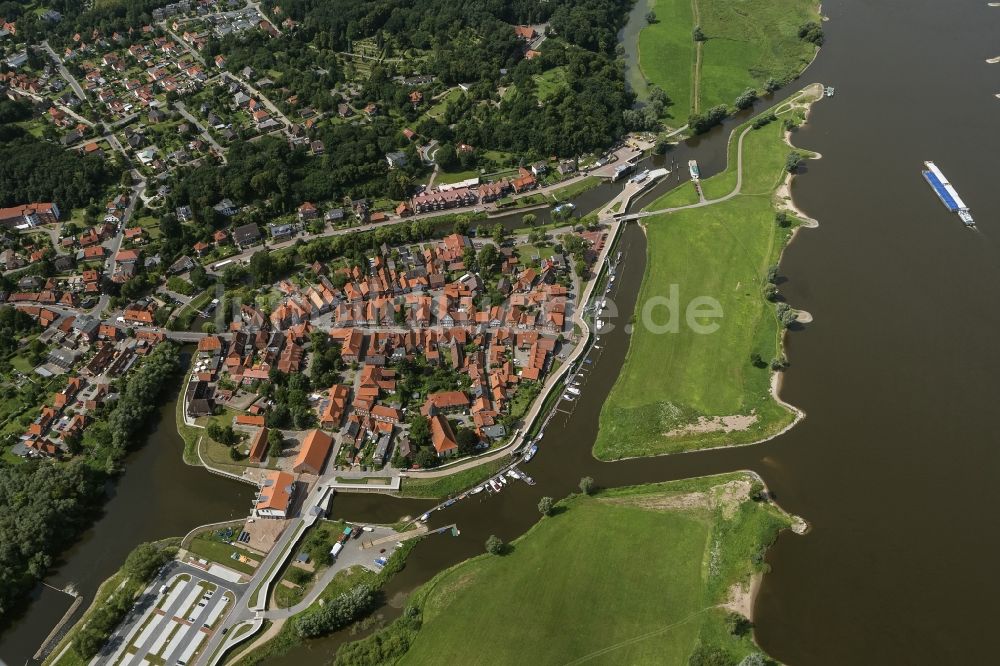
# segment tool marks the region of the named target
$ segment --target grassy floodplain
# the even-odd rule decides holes
[[[674,102],[667,114],[676,121],[685,121],[693,108],[704,109],[721,104],[730,104],[749,86],[760,90],[769,78],[785,82],[793,79],[812,61],[816,47],[798,37],[798,29],[806,22],[820,20],[818,3],[814,0],[657,0],[650,5],[658,20],[640,31],[639,42],[640,71],[647,81],[662,88]],[[702,45],[700,67],[697,61],[697,49],[691,33],[695,25],[700,25],[707,39]]]
[[[729,193],[736,187],[736,149],[743,134],[743,179],[741,193],[728,200],[699,208],[691,208],[644,219],[648,242],[646,271],[637,304],[635,329],[623,369],[603,407],[594,454],[604,460],[755,442],[774,434],[792,423],[796,415],[771,394],[772,370],[752,365],[751,356],[757,353],[766,364],[782,355],[782,328],[773,305],[762,296],[768,268],[777,263],[795,225],[784,229],[775,223],[776,193],[785,177],[784,164],[791,147],[785,142],[782,118],[801,115],[801,109],[784,107],[777,120],[755,131],[744,125],[733,132],[728,170],[703,183],[710,199]],[[653,298],[668,296],[671,285],[677,285],[679,325],[676,332],[654,333],[643,322],[643,306]],[[699,322],[719,324],[712,334],[698,333],[685,323],[685,309],[691,300],[706,295],[721,304],[723,317]],[[651,210],[690,204],[688,192],[678,190],[653,203]],[[668,315],[664,307],[653,311],[652,321],[661,325]]]
[[[558,504],[555,514],[540,521],[501,556],[481,555],[444,571],[415,592],[402,619],[372,637],[341,649],[335,664],[356,666],[379,663],[418,664],[485,664],[516,663],[528,657],[532,664],[686,664],[695,650],[719,650],[731,664],[758,650],[747,632],[731,632],[731,609],[748,607],[752,578],[764,570],[762,554],[792,519],[773,505],[749,500],[757,479],[746,472],[720,476],[601,491],[594,496],[574,495]],[[641,586],[622,583],[642,580]]]

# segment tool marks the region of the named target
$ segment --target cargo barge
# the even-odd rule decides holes
[[[955,212],[966,226],[974,227],[974,220],[968,208],[955,189],[936,165],[931,161],[925,161],[926,170],[921,173],[933,189],[947,209],[951,212]]]

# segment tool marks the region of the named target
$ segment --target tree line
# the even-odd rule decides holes
[[[8,616],[38,580],[44,577],[60,552],[67,548],[95,517],[105,499],[106,482],[119,470],[120,462],[128,451],[144,440],[139,430],[157,408],[156,398],[171,384],[168,380],[179,368],[179,357],[176,345],[166,342],[159,345],[131,374],[120,389],[121,396],[115,405],[97,413],[97,419],[86,428],[82,444],[83,455],[67,463],[56,463],[46,460],[32,460],[20,463],[0,462],[0,504],[5,510],[0,513],[0,616]],[[0,312],[0,327],[7,316],[4,307]]]

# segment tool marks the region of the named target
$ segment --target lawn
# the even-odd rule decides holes
[[[811,62],[815,52],[815,46],[798,38],[798,28],[807,21],[819,21],[818,4],[812,0],[694,0],[657,0],[653,6],[658,21],[642,29],[639,38],[640,70],[648,82],[662,88],[674,103],[668,110],[669,117],[679,125],[693,109],[693,81],[696,53],[692,32],[696,21],[694,11],[696,5],[701,28],[707,38],[702,47],[698,104],[700,111],[719,104],[730,105],[748,86],[761,90],[770,77],[784,83],[793,79]]]
[[[565,66],[559,66],[532,77],[536,84],[536,92],[538,100],[543,103],[557,94],[559,90],[568,86],[567,82]]]
[[[682,206],[697,203],[699,199],[693,183],[690,181],[686,181],[663,195],[646,207],[651,210],[659,210],[665,208]]]
[[[773,195],[784,176],[783,165],[790,148],[784,141],[780,120],[745,134],[743,187],[740,195],[721,203],[650,218],[647,225],[647,266],[636,309],[637,324],[623,368],[601,412],[600,428],[594,450],[600,459],[662,454],[715,446],[750,443],[771,436],[792,422],[794,414],[771,397],[771,370],[751,364],[753,353],[767,362],[782,355],[781,336],[783,331],[772,305],[761,295],[769,266],[776,264],[791,232],[775,225]],[[653,331],[643,318],[643,308],[654,297],[670,297],[674,285],[677,293],[674,315],[678,325],[664,333]],[[717,330],[706,334],[687,324],[686,308],[698,296],[717,300],[723,316],[716,319],[695,319],[695,324],[717,324]],[[712,197],[731,191],[735,178],[735,137],[728,170],[704,182]],[[665,324],[670,312],[666,306],[653,309],[653,323]],[[682,196],[670,193],[649,207],[681,203],[670,198]],[[729,433],[719,427],[722,417],[729,417],[734,427]],[[716,419],[712,427],[696,427],[701,418]],[[724,187],[713,187],[716,180],[726,183]],[[734,131],[737,137],[746,125]]]
[[[414,478],[406,477],[402,479],[401,495],[416,498],[445,498],[462,492],[483,481],[487,480],[505,466],[510,461],[502,457],[498,460],[487,462],[460,472],[442,477],[428,478]]]
[[[460,88],[456,87],[451,89],[439,99],[426,111],[426,115],[439,120],[446,110],[449,103],[460,98],[463,93]]]
[[[603,491],[594,496],[574,495],[559,503],[556,514],[540,521],[501,556],[481,555],[444,571],[414,593],[405,617],[422,614],[420,630],[408,632],[409,645],[392,637],[407,629],[403,619],[343,654],[345,663],[368,663],[350,659],[352,652],[373,654],[373,643],[382,643],[382,662],[406,664],[488,664],[517,663],[529,655],[531,664],[599,663],[604,664],[686,664],[699,644],[725,652],[726,660],[711,663],[735,663],[757,649],[747,632],[736,635],[727,629],[728,612],[719,606],[729,601],[731,588],[743,589],[764,566],[760,555],[791,520],[773,505],[748,501],[755,478],[742,472],[723,476]]]
[[[195,536],[191,540],[188,550],[192,555],[214,562],[235,570],[251,575],[256,571],[256,567],[250,565],[231,558],[232,553],[236,552],[258,562],[263,560],[263,556],[242,548],[230,545],[224,542],[211,531]],[[240,530],[236,530],[237,536]]]
[[[478,170],[470,170],[466,171],[461,171],[453,172],[439,171],[435,177],[434,184],[439,185],[452,184],[474,178],[478,178],[480,174]]]
[[[272,589],[273,602],[280,608],[288,608],[300,602],[319,576],[330,564],[328,553],[341,535],[346,524],[341,521],[320,520],[304,536],[301,544],[293,553],[292,557]],[[302,552],[310,553],[310,563],[313,568],[312,572],[295,566],[294,562],[297,555]],[[292,589],[280,581],[290,581],[298,586]]]
[[[568,201],[581,194],[600,185],[602,181],[599,177],[587,176],[577,181],[551,191],[549,195],[554,201],[559,202]]]
[[[192,299],[187,305],[182,307],[175,318],[171,322],[171,330],[180,330],[184,331],[189,330],[193,322],[198,316],[198,312],[203,310],[215,296],[215,291],[214,287],[210,287]]]
[[[719,104],[730,104],[747,86],[761,89],[769,77],[783,82],[792,80],[810,63],[815,54],[816,46],[797,37],[799,28],[808,21],[819,21],[818,4],[815,0],[743,0],[737,4],[729,0],[697,0],[702,28],[708,39],[705,43],[701,71],[701,108],[706,109]]]
[[[692,38],[693,25],[692,0],[656,0],[650,4],[657,17],[657,22],[647,26],[639,33],[639,68],[647,81],[662,88],[673,102],[666,112],[674,125],[679,126],[685,123],[692,107],[692,78],[695,56],[695,44]]]

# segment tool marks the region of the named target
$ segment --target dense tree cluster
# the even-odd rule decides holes
[[[281,88],[290,91],[283,97],[278,94],[272,98],[279,104],[293,94],[298,98],[297,107],[311,106],[322,111],[334,109],[336,100],[329,94],[334,85],[344,79],[333,50],[312,48],[308,42],[291,35],[276,40],[260,30],[237,35],[229,35],[221,40],[215,39],[210,40],[203,51],[203,57],[213,58],[219,53],[225,54],[227,69],[236,73],[249,66],[262,79],[270,70],[280,74]],[[290,110],[289,105],[285,104],[285,112]]]
[[[34,318],[22,311],[13,307],[8,306],[0,308],[0,355],[5,357],[17,349],[20,345],[21,341],[30,334],[41,330]]]
[[[85,206],[92,201],[102,202],[107,187],[120,181],[121,170],[115,164],[96,156],[85,156],[36,138],[15,125],[0,125],[0,207],[40,201],[53,201],[63,210],[68,212],[72,208]]]
[[[232,145],[227,155],[228,164],[224,166],[204,165],[180,174],[177,186],[170,197],[170,203],[177,205],[190,205],[200,221],[216,221],[216,214],[211,207],[225,196],[238,203],[263,202],[278,212],[290,211],[304,201],[324,201],[348,195],[360,197],[379,195],[384,188],[387,169],[384,153],[396,147],[396,130],[387,121],[363,127],[341,125],[325,129],[318,135],[329,148],[324,156],[310,156],[303,147],[292,148],[286,141],[276,137],[267,137],[255,142],[238,142]]]
[[[367,585],[359,585],[329,601],[315,611],[301,614],[295,617],[293,626],[299,637],[310,638],[326,634],[346,626],[370,610],[375,601],[375,592],[373,588]]]
[[[315,331],[311,336],[311,352],[310,379],[313,386],[319,388],[329,387],[341,380],[339,372],[343,367],[341,356],[341,349],[339,345],[334,343],[329,335],[322,331]]]
[[[171,343],[163,343],[157,347],[137,369],[131,373],[108,420],[109,430],[111,434],[110,441],[104,443],[109,449],[115,460],[119,459],[141,439],[137,435],[140,428],[158,408],[154,398],[159,395],[180,366],[180,359],[177,347]]]
[[[448,106],[444,122],[455,125],[452,134],[457,141],[477,146],[533,156],[571,156],[610,146],[626,130],[622,113],[633,105],[634,98],[626,88],[621,65],[605,55],[570,46],[561,49],[554,42],[540,58],[522,62],[510,74],[512,87],[498,104],[488,103],[495,93],[478,86]],[[535,76],[556,68],[563,68],[566,83],[549,96],[540,109]]]
[[[798,33],[799,38],[809,42],[818,46],[822,46],[825,40],[823,29],[821,25],[814,21],[810,21],[800,26]]]
[[[694,134],[701,134],[706,132],[722,122],[728,115],[728,108],[724,105],[719,105],[709,109],[703,113],[694,113],[690,115],[688,122],[690,128]]]
[[[25,593],[45,574],[59,552],[70,544],[75,537],[92,519],[97,500],[102,496],[102,478],[83,463],[55,465],[44,462],[30,462],[22,465],[0,464],[0,505],[5,509],[0,514],[0,616],[6,616]]]
[[[270,382],[266,389],[267,394],[275,401],[275,405],[268,413],[266,418],[268,427],[279,428],[285,428],[306,429],[314,425],[316,418],[315,410],[311,406],[308,399],[311,384],[308,376],[300,373],[288,374],[281,372],[275,368],[270,371]]]
[[[150,543],[142,543],[129,554],[122,569],[125,578],[123,587],[113,591],[106,601],[95,608],[74,639],[73,648],[83,659],[91,659],[97,654],[115,628],[133,605],[135,591],[143,588],[160,568],[170,559],[170,552]]]
[[[152,9],[168,4],[169,0],[116,0],[112,2],[81,2],[77,0],[46,0],[43,7],[59,12],[63,18],[57,24],[44,20],[35,11],[23,11],[17,22],[18,37],[36,43],[46,39],[55,44],[64,44],[76,33],[86,34],[96,29],[106,35],[117,31],[127,38],[130,28],[152,24]],[[0,15],[11,19],[12,14],[6,12],[9,5],[18,4],[30,9],[36,4],[23,1],[13,2],[0,2]]]
[[[335,654],[334,666],[380,666],[384,664],[394,663],[407,652],[422,625],[422,616],[419,608],[409,605],[400,617],[388,626],[363,639],[342,645]]]

